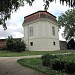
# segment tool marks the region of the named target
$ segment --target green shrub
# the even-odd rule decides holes
[[[69,64],[68,62],[65,66],[65,72],[69,74],[74,74],[75,72],[75,63],[71,62]]]
[[[15,40],[11,37],[13,36],[8,36],[6,44],[7,50],[17,52],[21,52],[25,50],[26,49],[26,45],[23,41],[19,40]]]
[[[49,67],[57,71],[61,71],[66,73],[69,74],[73,74],[74,75],[75,73],[75,62],[74,58],[75,60],[75,55],[74,54],[66,55],[52,55],[46,54],[42,56],[42,65],[48,67]]]
[[[46,54],[42,56],[43,62],[42,60],[42,65],[47,67],[51,67],[53,62],[53,59],[57,57],[54,55],[53,55]]]
[[[63,71],[64,69],[64,65],[65,67],[64,63],[65,65],[64,61],[62,61],[56,60],[52,65],[52,69],[59,71],[57,70],[59,70]]]
[[[49,54],[45,54],[47,55],[42,56],[43,62],[42,61],[43,66],[45,66],[49,67],[50,65],[50,58]]]
[[[60,60],[60,61],[55,60],[55,63],[53,63],[52,68],[53,69],[59,71],[57,70],[61,70],[63,73],[63,71],[69,74],[74,74],[75,72],[75,63],[71,62],[67,62],[63,61]]]
[[[13,42],[13,37],[12,36],[8,36],[7,40],[6,41],[6,49],[10,51],[12,51],[14,43]]]
[[[25,50],[25,46],[24,42],[20,40],[15,40],[17,41],[14,41],[13,47],[13,51],[18,52],[24,51]]]

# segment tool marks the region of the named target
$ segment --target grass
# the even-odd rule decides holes
[[[13,57],[20,56],[24,56],[37,55],[43,55],[48,53],[51,54],[64,53],[72,52],[73,53],[75,51],[71,50],[61,50],[57,51],[26,51],[19,53],[20,52],[16,52],[4,51],[0,51],[0,57]]]
[[[75,60],[75,54],[68,54],[66,55],[56,55],[55,54],[56,58],[53,58],[54,57],[52,54],[52,58],[50,56],[50,63],[53,64],[55,64],[53,63],[57,60],[62,61],[66,64],[65,65],[64,71],[60,71],[59,69],[59,71],[53,70],[50,66],[51,66],[53,65],[48,66],[48,67],[42,65],[43,59],[39,58],[33,58],[29,59],[31,58],[27,59],[23,58],[24,59],[19,59],[17,62],[22,65],[28,67],[37,71],[43,72],[44,73],[48,75],[75,75],[75,72],[74,74],[70,73],[71,72],[73,72],[73,68],[75,71],[74,67],[75,69],[73,62],[74,64],[75,62],[74,58]],[[69,68],[67,67],[68,65],[73,67],[70,67],[70,72],[68,74],[65,69],[67,68],[65,67]],[[72,63],[73,65],[69,64]],[[47,59],[46,62],[48,62]],[[68,68],[67,70],[69,71]],[[57,66],[58,66],[58,65],[57,64]]]
[[[24,66],[34,69],[34,70],[42,72],[48,75],[69,75],[67,74],[66,74],[59,72],[47,67],[43,66],[42,65],[42,59],[40,58],[33,58],[29,59],[21,59],[17,61],[18,63]]]

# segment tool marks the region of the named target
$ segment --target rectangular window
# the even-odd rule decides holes
[[[54,47],[55,46],[55,42],[53,42]]]
[[[33,42],[30,42],[30,46],[33,46]]]
[[[32,36],[33,36],[33,27],[30,27],[29,30],[29,35]]]
[[[55,35],[55,27],[52,27],[52,33],[54,37]]]

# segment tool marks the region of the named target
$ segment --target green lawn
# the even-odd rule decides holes
[[[26,51],[19,53],[20,52],[16,52],[4,51],[0,51],[0,57],[11,57],[20,56],[24,56],[35,55],[39,55],[48,54],[46,53],[53,54],[62,53],[75,52],[72,50],[60,50],[58,51]]]

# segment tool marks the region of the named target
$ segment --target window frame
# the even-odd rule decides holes
[[[55,28],[56,27],[52,26],[52,35],[55,36]]]
[[[30,46],[33,46],[33,42],[30,42]]]
[[[53,43],[54,47],[56,44],[54,41]]]
[[[33,36],[33,27],[29,27],[29,36]]]

